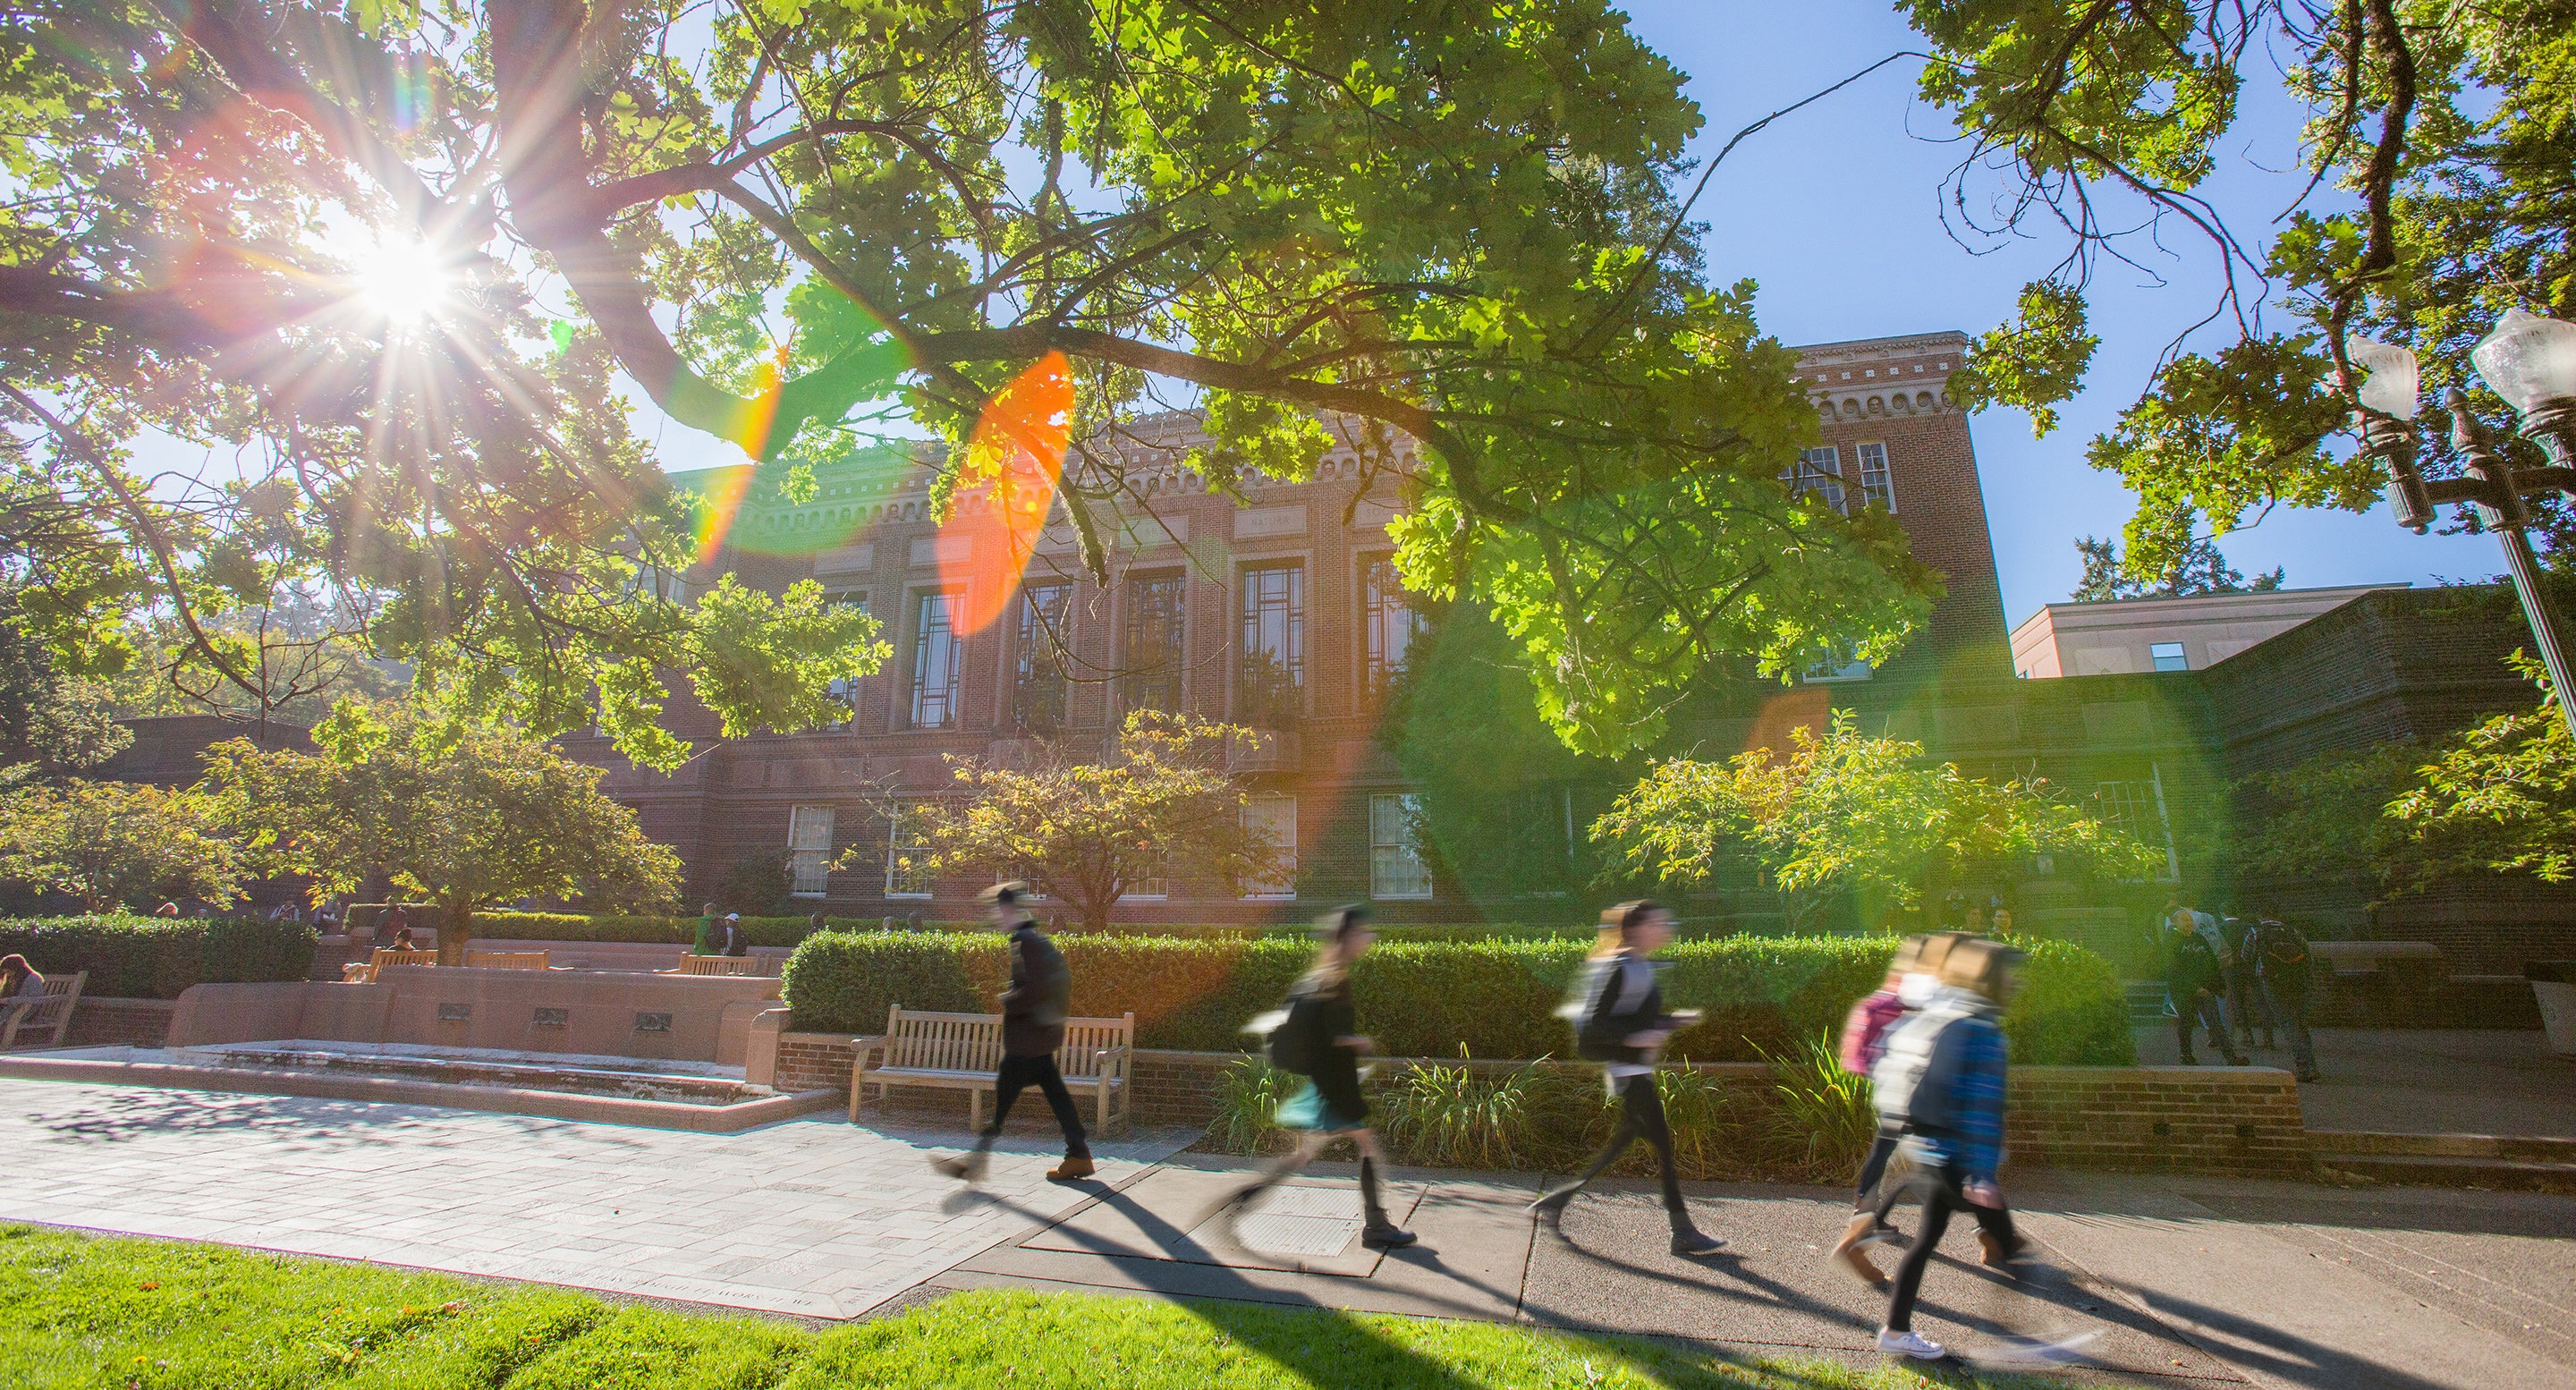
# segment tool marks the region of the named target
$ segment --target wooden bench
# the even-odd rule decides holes
[[[1002,1015],[909,1011],[899,1005],[891,1007],[884,1039],[860,1055],[852,1083],[850,1119],[858,1120],[867,1086],[877,1086],[880,1108],[892,1087],[907,1086],[966,1091],[970,1098],[970,1126],[980,1132],[983,1097],[995,1088],[995,1071],[1002,1057]],[[1132,1109],[1129,1082],[1135,1015],[1131,1012],[1117,1018],[1069,1018],[1064,1042],[1054,1055],[1068,1090],[1078,1094],[1087,1090],[1096,1095],[1096,1129],[1102,1133],[1129,1125]]]
[[[343,966],[343,983],[374,983],[383,967],[399,965],[436,967],[439,953],[434,949],[406,951],[379,947],[373,949],[370,960],[363,965]]]
[[[700,956],[692,954],[682,956],[674,973],[690,976],[731,977],[760,977],[769,974],[766,960],[753,957]]]
[[[21,1031],[50,1028],[52,1035],[48,1046],[62,1046],[74,1008],[85,985],[87,971],[70,975],[46,977],[41,996],[32,997],[16,996],[0,1001],[0,1020],[5,1020],[5,1026],[0,1026],[0,1052],[13,1048]]]
[[[464,963],[469,967],[526,970],[546,970],[550,968],[550,951],[520,952],[467,950]]]

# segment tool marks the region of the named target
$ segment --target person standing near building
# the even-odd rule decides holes
[[[1906,1127],[1902,1150],[1915,1164],[1903,1188],[1881,1198],[1882,1215],[1908,1190],[1921,1196],[1923,1219],[1891,1282],[1889,1310],[1877,1340],[1880,1351],[1927,1360],[1947,1355],[1944,1347],[1911,1331],[1911,1317],[1926,1269],[1955,1211],[1970,1210],[1979,1222],[1985,1264],[2003,1268],[2021,1249],[1997,1178],[2003,1155],[2007,1044],[1999,1020],[2021,952],[1996,942],[1972,939],[1953,948],[1942,965],[1942,989],[1892,1035],[1873,1077],[1874,1096],[1883,1120],[1894,1120]]]
[[[717,954],[713,948],[718,922],[717,905],[711,901],[704,904],[696,928],[691,954],[702,956]]]
[[[1066,1146],[1064,1160],[1045,1175],[1049,1181],[1069,1181],[1092,1175],[1095,1170],[1080,1117],[1059,1070],[1055,1054],[1063,1045],[1070,1008],[1070,973],[1062,954],[1019,905],[1026,885],[1008,881],[986,890],[981,896],[993,925],[1010,933],[1010,983],[1003,996],[1003,1055],[996,1073],[994,1117],[969,1153],[935,1161],[934,1166],[945,1174],[969,1182],[979,1181],[986,1169],[990,1151],[1022,1090],[1033,1084],[1041,1090],[1061,1128]]]
[[[2309,1006],[2313,965],[2310,946],[2303,934],[2270,911],[2261,913],[2252,938],[2253,965],[2259,977],[2257,988],[2264,992],[2273,1017],[2287,1036],[2299,1082],[2316,1082],[2322,1079],[2315,1062],[2312,1039],[2306,1023]]]
[[[1607,1144],[1582,1175],[1535,1200],[1529,1210],[1552,1222],[1561,1216],[1573,1197],[1642,1138],[1656,1150],[1674,1254],[1699,1258],[1718,1252],[1727,1242],[1695,1229],[1681,1191],[1670,1131],[1655,1077],[1660,1052],[1672,1035],[1698,1021],[1696,1011],[1667,1013],[1664,1008],[1651,957],[1673,934],[1673,920],[1668,911],[1652,901],[1637,900],[1605,910],[1599,936],[1565,1012],[1576,1027],[1577,1050],[1585,1058],[1604,1063],[1605,1083],[1622,1104],[1622,1120]]]
[[[722,920],[721,931],[716,943],[716,954],[725,957],[741,957],[747,954],[748,940],[739,913],[727,913]]]
[[[1278,1108],[1277,1123],[1300,1132],[1295,1150],[1219,1204],[1218,1210],[1237,1217],[1255,1196],[1303,1170],[1333,1139],[1348,1137],[1359,1152],[1359,1179],[1364,1218],[1362,1241],[1368,1248],[1399,1248],[1413,1244],[1418,1237],[1393,1223],[1383,1203],[1379,1179],[1385,1156],[1371,1123],[1359,1059],[1375,1050],[1374,1040],[1358,1032],[1349,970],[1376,940],[1364,908],[1355,905],[1338,909],[1317,922],[1317,957],[1265,1031],[1270,1062],[1282,1070],[1307,1077],[1308,1085]]]
[[[2220,929],[2225,945],[2222,961],[2229,1021],[2240,1048],[2249,1051],[2257,1045],[2258,1030],[2261,1038],[2260,1047],[2272,1048],[2274,1026],[2263,994],[2251,941],[2255,924],[2232,914],[2221,917]]]
[[[2199,1065],[2193,1046],[2194,1027],[2203,1027],[2230,1066],[2246,1065],[2231,1039],[2217,998],[2224,981],[2219,954],[2196,920],[2207,916],[2177,906],[2169,918],[2165,979],[2175,1018],[2181,1065]]]

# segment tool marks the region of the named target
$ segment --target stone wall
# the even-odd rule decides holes
[[[875,1038],[858,1035],[789,1032],[778,1034],[774,1078],[770,1083],[777,1090],[790,1093],[813,1089],[835,1089],[846,1094],[851,1084],[858,1048],[864,1042],[874,1042]]]
[[[176,1001],[93,996],[84,995],[75,1005],[65,1046],[97,1046],[120,1045],[157,1048],[166,1045]]]

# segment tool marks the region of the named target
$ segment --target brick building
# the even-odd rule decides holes
[[[687,581],[701,586],[723,571],[771,589],[808,577],[880,618],[894,655],[882,672],[857,682],[846,726],[724,741],[710,718],[675,701],[672,722],[700,751],[671,775],[627,767],[598,739],[567,739],[568,752],[611,768],[604,788],[640,811],[647,832],[678,847],[700,898],[746,855],[792,850],[798,894],[830,914],[959,918],[990,874],[928,882],[903,870],[904,802],[951,788],[943,754],[1014,758],[1037,736],[1097,742],[1132,708],[1164,708],[1279,730],[1235,762],[1257,793],[1253,815],[1294,853],[1295,874],[1243,897],[1215,884],[1168,883],[1123,905],[1124,919],[1201,921],[1306,915],[1331,902],[1369,898],[1395,919],[1477,915],[1416,834],[1418,797],[1377,737],[1381,692],[1424,629],[1389,566],[1393,481],[1410,445],[1374,469],[1356,433],[1336,444],[1310,482],[1249,481],[1244,504],[1210,493],[1177,459],[1202,438],[1188,415],[1148,420],[1115,443],[1130,486],[1150,511],[1105,540],[1111,582],[1097,586],[1077,567],[1069,534],[1048,531],[1016,594],[1001,596],[977,568],[982,538],[970,514],[943,531],[930,518],[931,465],[898,449],[854,455],[819,470],[807,502],[754,496],[735,519],[725,547]],[[1836,342],[1802,350],[1800,367],[1823,426],[1821,444],[1783,465],[1783,481],[1845,507],[1888,506],[1949,587],[1924,633],[1882,672],[1859,666],[1813,673],[1817,685],[1868,704],[1929,700],[1945,683],[2007,679],[2008,656],[1999,589],[1967,421],[1942,391],[1967,344],[1961,333]],[[1697,732],[1730,736],[1763,720],[1763,700],[1722,701]],[[1551,819],[1570,841],[1589,812],[1569,788]]]

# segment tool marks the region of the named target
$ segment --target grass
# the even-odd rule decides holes
[[[961,1293],[890,1319],[815,1332],[758,1318],[688,1315],[533,1286],[503,1285],[177,1242],[80,1235],[20,1225],[0,1227],[0,1385],[29,1390],[237,1390],[824,1390],[841,1387],[1009,1387],[1013,1390],[1247,1390],[1311,1385],[1396,1390],[1598,1390],[1894,1390],[1935,1384],[2052,1387],[2064,1382],[1941,1371],[1933,1381],[1899,1366],[1853,1369],[1833,1363],[1729,1362],[1638,1339],[1573,1337],[1492,1324],[1355,1315],[1228,1302],[1181,1303],[1011,1291]]]

